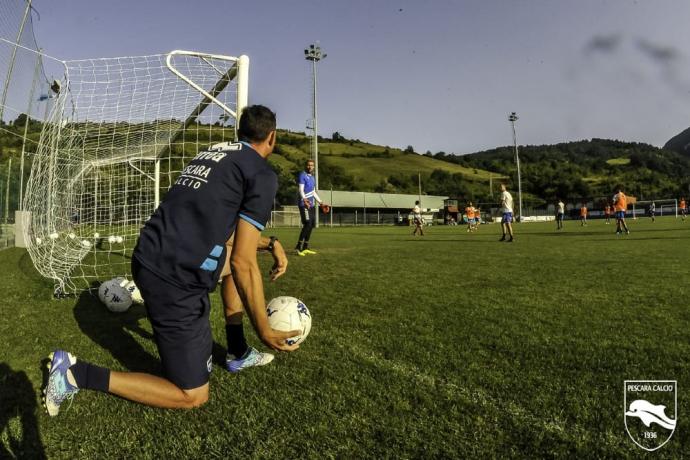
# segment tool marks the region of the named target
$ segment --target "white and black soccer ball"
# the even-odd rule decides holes
[[[110,311],[118,313],[127,311],[132,304],[132,296],[130,292],[126,287],[128,281],[122,277],[117,277],[102,283],[98,291],[99,298],[106,306]]]
[[[310,312],[304,303],[298,299],[288,296],[281,296],[273,299],[268,303],[267,308],[268,321],[271,328],[281,331],[301,330],[301,334],[286,341],[287,345],[300,344],[305,340],[310,332],[312,320]]]

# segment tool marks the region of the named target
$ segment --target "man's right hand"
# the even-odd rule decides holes
[[[270,348],[277,351],[293,351],[299,349],[299,344],[288,345],[286,342],[287,339],[301,335],[301,331],[297,330],[293,331],[279,331],[268,327],[266,331],[262,331],[259,335],[263,343]]]
[[[311,203],[308,197],[303,199],[304,204],[307,209],[311,208]]]

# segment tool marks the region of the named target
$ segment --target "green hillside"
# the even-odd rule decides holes
[[[422,193],[465,197],[472,199],[489,195],[489,182],[491,173],[480,168],[451,163],[415,153],[411,147],[405,150],[346,139],[335,132],[331,138],[319,138],[319,160],[320,188],[341,190],[398,193],[417,193],[419,176],[421,176]],[[277,200],[278,204],[293,204],[296,196],[295,175],[303,169],[306,159],[311,156],[311,138],[302,133],[279,130],[277,147],[269,161],[279,175],[279,189]],[[4,189],[9,158],[13,158],[9,209],[18,209],[18,174],[21,139],[24,133],[25,116],[21,116],[11,124],[0,124],[0,189]],[[210,144],[227,140],[229,131],[225,126],[192,125],[184,135],[172,144],[170,150],[172,156],[190,157]],[[40,134],[41,124],[31,120],[28,131],[29,143],[28,152],[34,151]],[[120,128],[114,125],[103,129],[117,132]],[[493,173],[493,179],[497,181],[500,175]],[[28,164],[24,174],[28,177],[29,169]]]
[[[342,190],[399,193],[418,193],[418,175],[421,175],[422,189],[423,193],[466,197],[472,199],[489,195],[489,185],[490,177],[498,181],[503,175],[480,168],[451,163],[416,153],[410,148],[404,150],[344,138],[335,132],[330,139],[319,137],[319,174],[320,188]],[[295,193],[294,176],[304,167],[304,163],[311,155],[311,139],[304,134],[279,130],[277,148],[269,160],[280,176],[280,187],[278,199],[281,203],[289,203],[294,200]]]
[[[679,197],[689,194],[690,188],[690,179],[687,174],[690,169],[690,157],[667,149],[662,149],[643,143],[634,143],[603,139],[594,139],[552,145],[520,146],[521,174],[523,191],[545,201],[552,201],[558,198],[569,199],[609,197],[619,185],[629,194],[644,200]],[[517,184],[514,148],[507,146],[476,153],[460,156],[441,154],[432,155],[434,158],[463,166],[491,170],[509,176],[513,187]]]

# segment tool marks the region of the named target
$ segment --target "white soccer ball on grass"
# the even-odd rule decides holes
[[[130,291],[126,288],[128,281],[126,278],[121,277],[117,277],[102,283],[98,290],[98,297],[106,306],[111,312],[120,313],[127,311],[132,304],[133,300]]]
[[[268,321],[271,328],[281,331],[290,331],[297,330],[301,331],[300,335],[288,339],[286,342],[289,345],[302,343],[306,338],[310,332],[312,319],[309,310],[303,302],[293,297],[287,296],[281,296],[273,299],[268,303],[267,308]]]

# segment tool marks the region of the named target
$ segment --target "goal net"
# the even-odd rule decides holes
[[[236,121],[247,100],[248,59],[186,51],[173,51],[164,55],[64,61],[64,77],[54,86],[55,104],[43,127],[26,190],[24,208],[31,213],[26,235],[29,252],[38,272],[55,281],[55,295],[72,294],[93,287],[95,282],[116,276],[129,276],[132,251],[141,227],[154,211],[161,198],[177,178],[185,164],[201,150],[211,145],[236,140]]]
[[[653,203],[656,216],[671,216],[678,217],[678,203],[676,199],[663,199],[661,200],[652,200],[636,201],[632,206],[633,218],[649,216],[652,205]]]
[[[272,211],[270,219],[268,225],[273,228],[280,227],[299,227],[302,225],[299,211],[295,210],[288,211]]]
[[[14,222],[14,212],[20,208],[25,181],[28,177],[31,156],[35,150],[40,133],[41,123],[51,106],[52,99],[48,97],[50,66],[45,64],[34,34],[33,20],[37,15],[30,2],[26,0],[1,0],[0,6],[0,223]],[[0,235],[6,234],[0,228]]]

